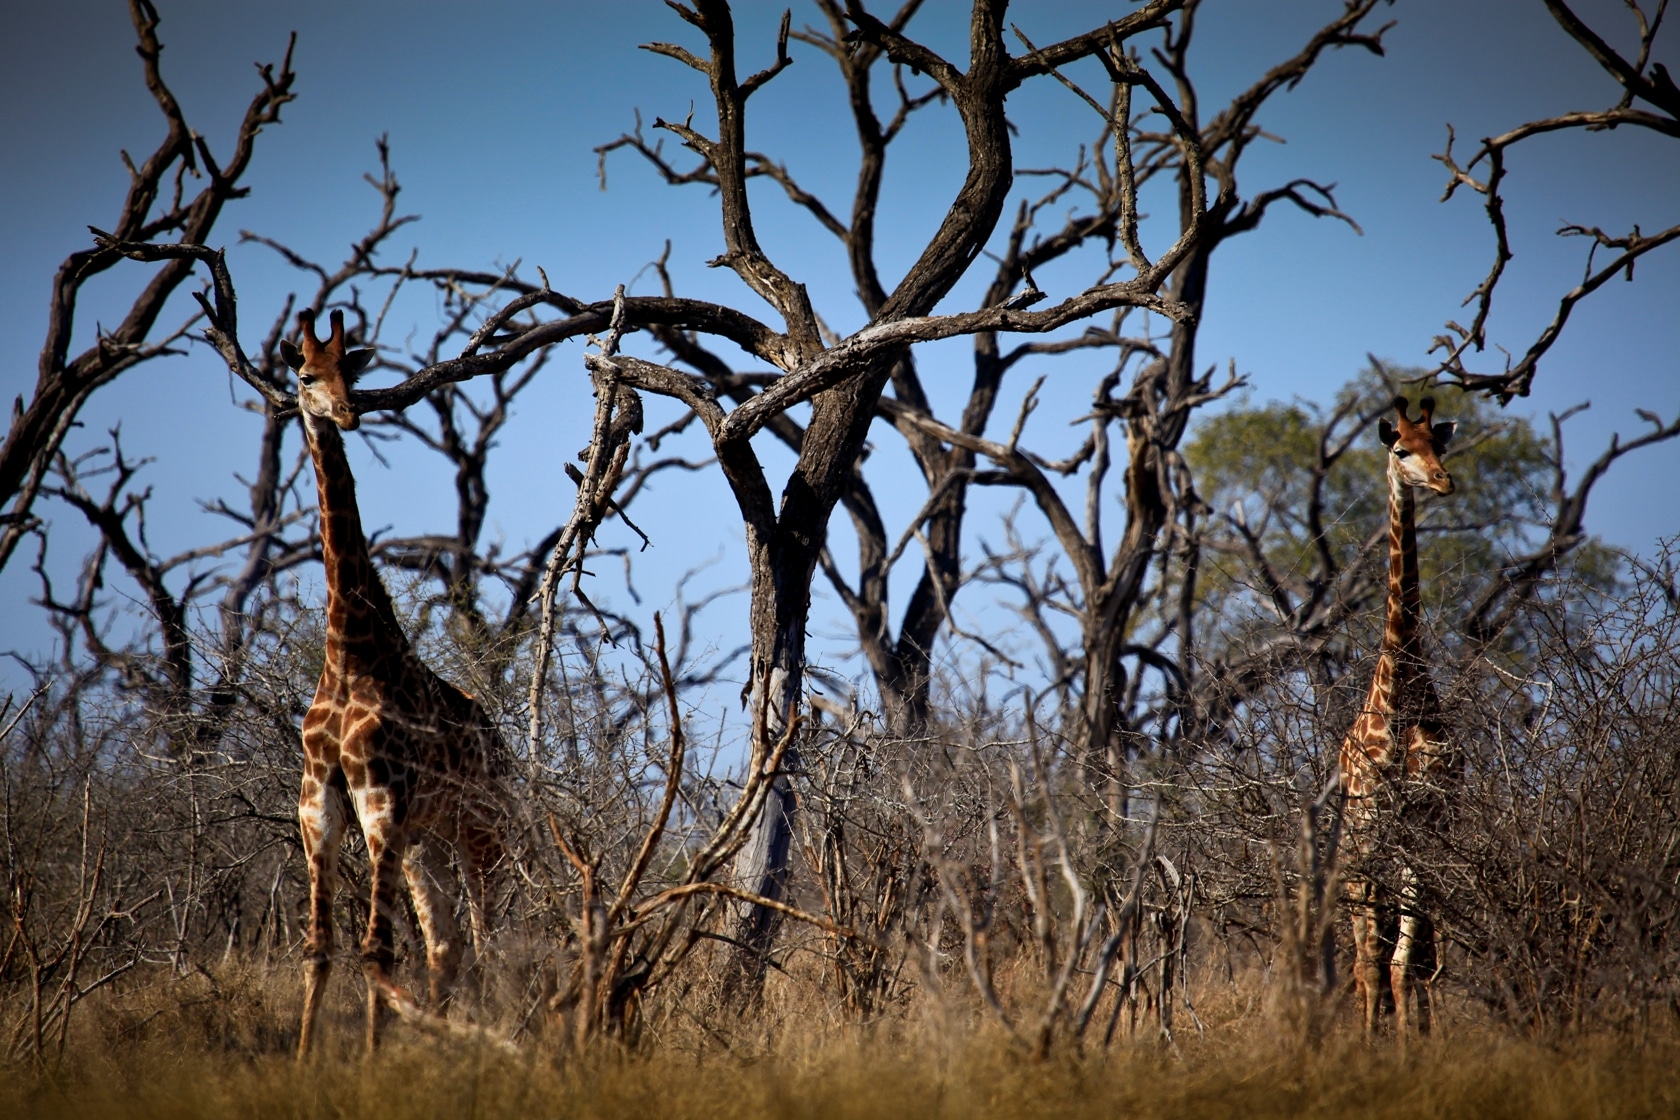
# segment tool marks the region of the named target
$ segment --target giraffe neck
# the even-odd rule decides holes
[[[1391,720],[1416,707],[1419,687],[1428,692],[1427,675],[1420,663],[1418,645],[1419,583],[1415,523],[1415,501],[1411,488],[1402,478],[1391,455],[1388,470],[1390,523],[1388,592],[1385,628],[1377,669],[1367,698],[1366,711],[1379,718],[1384,728],[1392,732]]]
[[[374,568],[360,519],[354,483],[341,434],[333,423],[304,413],[304,421],[318,482],[320,527],[327,584],[327,665],[345,671],[365,670],[376,658],[407,649],[407,640],[397,619],[388,593]]]
[[[1419,583],[1415,517],[1415,500],[1410,486],[1401,477],[1390,455],[1388,472],[1390,525],[1389,536],[1389,566],[1386,622],[1383,647],[1385,652],[1415,652],[1417,642],[1419,607]]]

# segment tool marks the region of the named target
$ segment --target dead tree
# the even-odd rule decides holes
[[[727,251],[714,263],[729,267],[780,315],[785,333],[752,322],[750,331],[717,332],[780,371],[761,389],[726,412],[719,398],[736,387],[722,370],[697,361],[698,376],[633,358],[591,358],[592,367],[608,362],[628,385],[681,400],[701,419],[742,514],[752,575],[752,761],[757,767],[791,720],[801,689],[811,582],[823,551],[829,514],[851,488],[866,434],[887,387],[915,343],[988,332],[1044,333],[1121,307],[1144,308],[1177,322],[1194,314],[1180,300],[1161,294],[1170,277],[1195,254],[1208,228],[1202,143],[1160,84],[1130,63],[1126,45],[1138,34],[1162,25],[1181,3],[1162,0],[1085,34],[1012,56],[1005,41],[1004,4],[980,0],[971,9],[966,71],[904,33],[914,4],[884,22],[853,2],[844,11],[847,45],[928,76],[961,117],[968,146],[969,172],[938,229],[900,282],[875,306],[869,325],[845,338],[827,338],[803,285],[771,261],[757,240],[746,187],[751,174],[771,174],[797,201],[810,197],[785,173],[746,148],[746,101],[789,64],[785,18],[773,65],[743,80],[737,76],[734,25],[726,4],[711,1],[676,10],[707,37],[707,58],[670,43],[649,46],[696,69],[710,80],[719,131],[711,137],[690,125],[657,121],[700,157],[703,166],[687,175],[716,185]],[[1022,83],[1093,55],[1108,59],[1120,85],[1143,85],[1172,126],[1162,142],[1181,151],[1187,168],[1186,219],[1179,237],[1153,260],[1139,250],[1126,261],[1124,279],[1111,275],[1042,311],[1027,310],[1025,300],[936,316],[933,309],[972,265],[996,230],[1015,174],[1003,100]],[[792,795],[783,777],[736,869],[740,884],[755,894],[777,899],[784,889],[791,835]],[[810,420],[799,436],[798,461],[777,503],[750,438],[799,404],[810,404]],[[879,163],[865,155],[859,199],[850,228],[858,249],[869,249]],[[774,911],[758,906],[742,914],[737,936],[750,957],[761,957],[774,931]]]
[[[165,259],[117,326],[102,330],[94,344],[74,357],[69,352],[82,287],[123,260],[125,254],[105,243],[70,254],[53,280],[48,326],[33,392],[28,402],[18,396],[0,455],[0,568],[7,563],[21,538],[34,526],[33,506],[65,437],[93,392],[142,363],[175,352],[192,323],[161,329],[157,326],[171,298],[194,271],[191,258]],[[207,141],[189,125],[160,72],[159,16],[150,0],[129,0],[147,85],[168,126],[167,136],[139,166],[123,152],[131,183],[112,230],[117,241],[162,244],[156,239],[173,237],[176,245],[204,245],[228,202],[249,192],[239,183],[249,166],[256,138],[264,126],[279,123],[281,108],[293,99],[290,45],[278,69],[268,63],[257,66],[262,86],[247,108],[226,163],[217,161]],[[204,181],[197,193],[188,193],[188,176]]]
[[[1224,241],[1257,228],[1277,202],[1346,221],[1327,186],[1300,179],[1245,196],[1238,186],[1238,165],[1260,130],[1254,118],[1272,95],[1300,83],[1327,49],[1355,45],[1381,54],[1383,30],[1362,27],[1376,4],[1354,3],[1210,119],[1202,120],[1188,61],[1198,5],[1190,4],[1161,26],[1162,44],[1152,52],[1160,79],[1134,55],[1113,47],[1102,55],[1113,89],[1102,100],[1064,80],[1102,119],[1102,131],[1089,163],[1053,172],[1058,185],[1036,205],[1023,205],[994,285],[994,297],[1003,302],[1019,278],[1087,240],[1106,242],[1109,252],[1096,264],[1105,276],[1148,268],[1135,198],[1139,186],[1158,179],[1172,182],[1178,200],[1174,244],[1185,248],[1161,290],[1180,307],[1161,338],[1149,334],[1146,317],[1117,314],[1112,323],[1073,339],[1001,350],[995,333],[976,337],[976,384],[959,423],[944,423],[931,416],[922,395],[899,392],[880,409],[911,443],[953,458],[919,517],[932,518],[974,484],[1019,487],[1037,507],[1073,573],[1072,593],[1061,605],[1079,622],[1077,712],[1070,731],[1093,785],[1113,783],[1133,730],[1122,715],[1128,689],[1146,674],[1164,674],[1169,692],[1180,688],[1196,655],[1187,624],[1169,636],[1165,654],[1127,636],[1163,581],[1150,575],[1170,557],[1181,562],[1202,510],[1178,447],[1196,410],[1242,384],[1234,374],[1216,382],[1211,371],[1199,371],[1195,345],[1212,258]],[[1090,347],[1112,349],[1116,365],[1094,391],[1086,441],[1064,457],[1028,451],[1021,442],[1037,390],[1028,397],[1008,437],[984,434],[1002,374],[1023,358]],[[1091,211],[1046,234],[1034,231],[1037,211],[1074,190],[1091,197]],[[1117,532],[1103,521],[1116,469],[1122,471],[1124,516]],[[1084,510],[1073,509],[1054,479],[1083,476]],[[1149,99],[1148,110],[1133,110],[1133,92],[1140,87]],[[1193,575],[1185,592],[1187,608],[1196,595]],[[930,558],[930,571],[952,564]],[[1037,294],[1033,284],[1015,300]]]
[[[1594,132],[1624,127],[1642,129],[1680,140],[1680,91],[1664,64],[1651,59],[1668,0],[1657,0],[1655,11],[1648,16],[1637,0],[1627,0],[1638,31],[1638,50],[1631,60],[1612,48],[1562,0],[1543,0],[1557,22],[1623,90],[1619,99],[1608,109],[1575,111],[1523,123],[1498,136],[1484,139],[1469,161],[1461,167],[1452,153],[1454,135],[1449,125],[1447,149],[1438,156],[1450,176],[1442,201],[1450,198],[1462,185],[1481,195],[1495,238],[1494,260],[1487,275],[1464,302],[1475,304],[1475,314],[1467,327],[1449,319],[1446,333],[1436,337],[1432,349],[1444,352],[1437,371],[1459,385],[1495,396],[1503,403],[1528,394],[1541,361],[1560,335],[1576,305],[1620,274],[1631,282],[1638,259],[1680,238],[1680,223],[1648,235],[1637,224],[1624,236],[1576,224],[1563,224],[1557,235],[1586,238],[1589,244],[1582,281],[1560,298],[1555,315],[1514,363],[1507,358],[1506,369],[1490,373],[1474,372],[1463,363],[1467,351],[1482,351],[1487,344],[1487,322],[1498,285],[1512,256],[1504,209],[1506,153],[1532,136],[1571,130]]]
[[[891,62],[927,73],[958,110],[969,142],[970,170],[945,219],[906,276],[880,304],[871,325],[845,339],[826,339],[803,286],[771,262],[757,242],[745,186],[750,159],[744,143],[746,100],[787,65],[785,26],[774,65],[742,81],[736,75],[733,19],[724,3],[710,2],[680,13],[707,36],[708,58],[668,44],[653,48],[698,68],[710,81],[719,121],[715,138],[685,124],[663,125],[699,154],[718,182],[727,251],[722,260],[778,312],[782,331],[732,307],[671,296],[625,299],[620,306],[625,329],[659,329],[724,339],[776,368],[777,374],[726,414],[714,380],[622,355],[597,354],[588,364],[629,388],[676,397],[698,414],[742,512],[752,572],[753,767],[762,767],[790,725],[801,689],[810,584],[822,550],[829,514],[850,483],[884,385],[914,343],[986,331],[1046,332],[1121,307],[1145,308],[1173,319],[1189,313],[1160,289],[1190,254],[1204,230],[1201,151],[1168,97],[1147,75],[1126,78],[1151,87],[1191,168],[1190,218],[1178,240],[1153,260],[1139,253],[1128,262],[1130,277],[1110,277],[1042,312],[1006,304],[940,316],[930,314],[982,251],[1002,214],[1014,171],[1003,99],[1016,86],[1082,58],[1100,54],[1123,68],[1127,39],[1160,23],[1180,5],[1164,0],[1083,35],[1012,57],[1004,42],[1003,5],[983,0],[972,11],[969,68],[964,71],[903,34],[903,19],[885,24],[855,4],[846,10],[853,37]],[[392,388],[357,391],[352,400],[358,411],[401,410],[454,383],[505,373],[562,340],[605,330],[614,314],[613,301],[581,302],[542,286],[495,278],[507,301],[487,313],[456,356],[431,362]],[[125,228],[102,240],[99,249],[184,270],[194,261],[210,270],[213,293],[204,299],[208,336],[234,372],[278,410],[291,408],[290,394],[262,377],[239,341],[233,285],[220,255],[194,238],[167,245],[136,237]],[[784,886],[792,802],[785,776],[778,775],[738,875],[747,893],[775,900]],[[805,403],[812,417],[801,433],[799,461],[778,504],[750,442],[754,434]],[[768,944],[774,910],[756,905],[743,916],[739,938],[755,956]],[[524,313],[547,307],[562,311],[564,318],[534,321]]]
[[[286,461],[283,438],[294,414],[266,400],[248,405],[264,417],[254,472],[246,481],[247,502],[238,507],[219,497],[205,507],[234,524],[234,536],[167,557],[156,556],[146,538],[145,517],[151,490],[133,485],[146,463],[125,459],[118,430],[110,432],[111,443],[72,458],[61,450],[55,457],[52,474],[38,490],[78,510],[101,537],[99,545],[84,561],[76,600],[56,601],[42,562],[35,565],[42,582],[41,605],[53,616],[70,658],[78,640],[96,662],[148,697],[162,735],[176,756],[188,759],[215,746],[238,704],[247,659],[283,599],[276,582],[282,574],[319,557],[318,536],[300,499],[301,455]],[[114,559],[143,593],[160,649],[147,652],[145,635],[121,649],[107,645],[101,633],[102,611],[96,596]],[[270,331],[264,360],[251,372],[278,391],[284,377],[274,353],[287,312],[283,312]],[[220,595],[208,612],[214,622],[208,634],[193,624],[218,590]],[[87,481],[108,474],[111,481],[103,498],[88,492]],[[43,558],[47,544],[45,526],[37,526]]]
[[[1171,356],[1173,384],[1188,385],[1208,257],[1224,238],[1255,228],[1273,202],[1288,201],[1316,215],[1340,216],[1327,189],[1300,179],[1245,201],[1235,193],[1235,163],[1258,133],[1253,116],[1271,95],[1300,81],[1326,48],[1352,44],[1381,52],[1381,35],[1358,30],[1374,4],[1355,4],[1205,126],[1199,120],[1186,58],[1197,5],[1191,2],[1177,15],[1161,12],[1163,76],[1160,82],[1116,41],[1098,52],[1114,82],[1101,101],[1079,89],[1059,70],[1074,57],[1046,54],[1042,61],[1101,117],[1093,146],[1064,168],[1018,172],[1050,178],[1041,197],[1020,202],[981,305],[988,308],[1026,308],[1046,298],[1033,279],[1033,272],[1094,245],[1107,249],[1092,266],[1098,288],[1119,274],[1152,268],[1140,242],[1137,191],[1155,179],[1179,179],[1178,236],[1187,247],[1167,289],[1186,311],[1172,322],[1171,341],[1126,336],[1121,314],[1107,327],[1089,326],[1082,334],[1004,346],[997,328],[974,331],[974,379],[960,419],[945,425],[971,439],[985,436],[1007,372],[1028,359],[1099,348],[1116,349],[1120,366],[1135,356]],[[851,614],[889,725],[900,734],[913,734],[926,723],[934,641],[949,620],[952,601],[964,582],[960,561],[968,491],[977,480],[979,452],[961,441],[950,444],[906,417],[932,412],[913,352],[905,352],[889,370],[890,395],[879,416],[897,427],[923,477],[928,497],[913,521],[893,540],[879,510],[866,468],[853,472],[840,496],[859,542],[856,576],[850,578],[826,549],[818,557],[828,581]],[[865,313],[877,319],[890,298],[879,276],[875,235],[879,192],[891,146],[913,114],[952,95],[941,82],[912,92],[902,59],[890,56],[896,103],[890,116],[877,110],[872,94],[883,49],[840,3],[819,4],[829,26],[791,34],[833,58],[846,85],[860,154],[849,222],[797,182],[787,169],[762,153],[745,152],[743,176],[768,178],[845,248],[855,288]],[[738,403],[753,396],[753,384],[693,338],[664,333],[659,341]],[[710,162],[680,171],[637,130],[600,149],[632,148],[671,183],[720,186],[719,170]],[[889,608],[889,571],[909,548],[924,559],[894,635]],[[1193,197],[1191,164],[1215,178],[1222,191],[1209,216]],[[770,430],[798,454],[804,433],[791,419],[780,415]],[[1010,32],[1028,61],[1038,60],[1038,48],[1021,28]],[[1047,227],[1043,218],[1082,198],[1086,205]],[[919,7],[908,3],[888,28],[900,33]],[[1168,429],[1183,432],[1175,401],[1167,406]],[[1130,577],[1148,568],[1147,548],[1126,569]],[[1148,514],[1138,524],[1138,540],[1153,540]],[[1174,130],[1196,128],[1194,152]],[[1133,94],[1140,87],[1146,103],[1134,114]],[[1161,83],[1178,85],[1174,102]]]

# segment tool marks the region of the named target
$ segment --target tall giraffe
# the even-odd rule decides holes
[[[299,1057],[308,1054],[333,949],[332,903],[349,799],[366,839],[372,898],[361,953],[368,989],[366,1040],[370,1052],[376,1045],[384,1007],[413,1008],[413,1002],[393,980],[393,918],[399,870],[405,876],[426,947],[432,1008],[441,1009],[463,951],[439,842],[452,842],[462,864],[475,947],[484,944],[485,874],[502,852],[493,795],[504,755],[499,738],[479,703],[432,672],[412,650],[371,560],[340,430],[356,430],[360,419],[348,401],[348,389],[373,356],[371,349],[346,352],[343,312],[332,311],[330,339],[317,341],[312,311],[298,313],[302,347],[282,341],[282,357],[299,376],[298,402],[318,480],[322,550],[327,582],[327,624],[324,662],[316,695],[303,723],[304,764],[298,813],[310,880],[309,927]]]
[[[1443,496],[1454,492],[1454,482],[1439,460],[1457,425],[1433,422],[1434,399],[1423,398],[1418,422],[1408,419],[1406,398],[1395,397],[1396,423],[1380,420],[1379,435],[1386,448],[1390,522],[1386,625],[1376,669],[1363,707],[1343,742],[1339,758],[1348,845],[1356,859],[1369,858],[1376,844],[1379,793],[1390,778],[1430,781],[1444,777],[1449,769],[1450,748],[1418,631],[1419,595],[1414,488],[1423,487]],[[1398,1034],[1404,1040],[1411,1030],[1410,996],[1416,979],[1417,1029],[1426,1034],[1431,1024],[1430,991],[1425,966],[1433,952],[1433,923],[1423,911],[1414,868],[1400,868],[1399,922],[1388,969]],[[1356,958],[1354,980],[1361,999],[1365,1033],[1374,1034],[1381,1006],[1382,956],[1377,885],[1368,877],[1354,876],[1348,883]]]

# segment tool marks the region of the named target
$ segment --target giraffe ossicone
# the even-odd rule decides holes
[[[375,355],[373,350],[347,350],[343,314],[334,310],[328,339],[316,338],[312,311],[299,312],[300,345],[281,342],[282,357],[298,376],[300,410],[318,482],[321,543],[327,586],[327,622],[323,665],[317,692],[303,723],[303,770],[298,813],[311,886],[299,1058],[310,1052],[333,947],[332,903],[348,812],[353,811],[367,842],[371,889],[369,916],[361,952],[367,988],[366,1043],[374,1049],[386,1008],[413,1014],[416,1003],[393,978],[393,922],[399,873],[405,878],[426,947],[431,1009],[441,1011],[460,964],[462,947],[445,847],[452,846],[462,868],[474,947],[482,951],[486,937],[486,875],[502,856],[500,786],[505,770],[505,747],[481,705],[427,667],[410,645],[368,551],[341,432],[358,428],[359,417],[349,400],[349,388]]]
[[[1380,795],[1395,782],[1435,786],[1452,771],[1452,750],[1419,634],[1419,591],[1414,488],[1424,488],[1442,496],[1454,493],[1455,482],[1440,461],[1457,425],[1433,422],[1434,399],[1419,401],[1420,419],[1412,421],[1405,397],[1394,398],[1395,422],[1379,421],[1379,436],[1386,449],[1390,523],[1386,620],[1382,645],[1367,698],[1340,748],[1339,770],[1345,801],[1345,835],[1354,860],[1367,866],[1349,877],[1347,885],[1355,949],[1354,977],[1367,1036],[1375,1032],[1383,1007],[1384,979],[1392,998],[1398,1035],[1404,1040],[1414,1028],[1426,1034],[1432,1025],[1432,984],[1436,951],[1433,920],[1426,909],[1415,869],[1405,862],[1398,870],[1397,919],[1392,945],[1385,945],[1379,920],[1386,900],[1368,869],[1380,835]],[[1438,809],[1437,798],[1401,798],[1410,811]]]

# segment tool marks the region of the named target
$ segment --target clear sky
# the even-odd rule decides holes
[[[297,99],[259,140],[247,199],[230,204],[217,231],[239,289],[246,348],[254,347],[297,278],[264,249],[236,244],[239,229],[254,230],[333,263],[374,218],[376,198],[360,177],[375,166],[374,139],[388,132],[405,211],[423,216],[389,251],[394,262],[419,245],[421,264],[487,268],[516,260],[545,267],[554,286],[584,299],[606,298],[672,241],[672,269],[682,294],[727,300],[769,317],[735,279],[702,267],[722,246],[714,202],[703,189],[666,187],[634,156],[615,156],[602,192],[591,148],[654,116],[705,119],[707,90],[698,74],[635,47],[656,38],[697,45],[698,35],[655,0],[451,3],[375,0],[270,4],[160,0],[165,74],[192,124],[220,154],[257,83],[252,62],[277,60],[296,29]],[[1259,123],[1286,142],[1250,153],[1241,180],[1247,193],[1300,175],[1331,183],[1365,234],[1283,210],[1218,256],[1199,356],[1248,374],[1254,399],[1327,399],[1374,354],[1407,365],[1427,365],[1427,345],[1485,273],[1493,246],[1477,200],[1465,194],[1442,206],[1443,168],[1433,160],[1452,122],[1462,145],[1540,115],[1611,105],[1618,91],[1534,0],[1402,0],[1379,17],[1396,19],[1386,59],[1350,50],[1330,55],[1297,90],[1274,98]],[[125,5],[115,0],[62,0],[0,8],[0,254],[0,390],[6,400],[32,387],[55,265],[113,220],[127,182],[117,151],[150,152],[163,128],[143,83]],[[1561,222],[1653,230],[1680,220],[1680,142],[1622,132],[1540,138],[1512,159],[1507,194],[1515,254],[1491,335],[1520,353],[1581,273],[1585,245],[1553,236]],[[148,365],[96,394],[67,445],[72,454],[91,448],[120,420],[128,452],[156,457],[142,478],[154,488],[149,541],[163,555],[225,536],[198,503],[241,492],[235,475],[253,468],[257,425],[231,403],[226,369],[203,347],[189,357]],[[1570,460],[1590,461],[1614,433],[1640,431],[1635,406],[1673,417],[1680,402],[1680,255],[1670,247],[1581,306],[1520,410],[1538,416],[1591,399],[1594,408],[1568,425]],[[493,463],[488,538],[517,553],[566,516],[572,494],[554,459],[586,443],[589,397],[578,345],[567,346],[522,400]],[[793,66],[751,102],[749,146],[775,156],[842,213],[856,157],[832,62],[795,42]],[[638,607],[619,586],[602,597],[646,619],[689,566],[719,556],[702,585],[744,581],[737,516],[720,480],[710,476],[664,479],[635,511],[656,545],[637,565]],[[1341,10],[1336,0],[1210,0],[1193,55],[1207,115]],[[963,172],[954,111],[935,107],[915,123],[889,166],[881,238],[889,285],[936,225]],[[1595,492],[1587,528],[1638,553],[1680,530],[1680,444],[1623,460]],[[353,444],[366,524],[404,534],[452,529],[453,495],[443,462],[417,448],[385,448],[388,466]],[[774,259],[809,286],[826,321],[844,331],[862,323],[837,243],[764,184],[754,184],[763,237]],[[1063,163],[1096,133],[1094,114],[1046,80],[1010,100],[1022,164]],[[0,577],[0,647],[40,651],[50,637],[29,599],[38,589],[23,550]],[[1017,2],[1010,17],[1040,44],[1130,10],[1127,2]],[[1059,421],[1090,399],[1090,367],[1069,364],[1051,371],[1050,406],[1028,434],[1053,450]],[[736,5],[743,72],[770,61],[781,4]],[[79,341],[120,313],[145,271],[129,265],[88,291]],[[67,579],[93,539],[74,511],[44,503],[56,569]],[[954,0],[931,0],[911,30],[960,55],[963,23]],[[952,401],[966,384],[965,349],[955,345],[924,356],[925,378]],[[1627,46],[1633,25],[1621,3],[1595,0],[1576,7],[1615,44]],[[840,607],[824,597],[813,613],[813,635],[844,642]],[[744,629],[742,599],[707,615],[725,647]],[[886,499],[894,530],[917,505],[919,483]],[[973,282],[952,294],[943,310],[973,306]],[[794,25],[821,22],[814,8],[795,6]],[[431,307],[405,310],[423,334]],[[1658,54],[1679,72],[1672,44]],[[1017,197],[1043,187],[1021,179]]]

